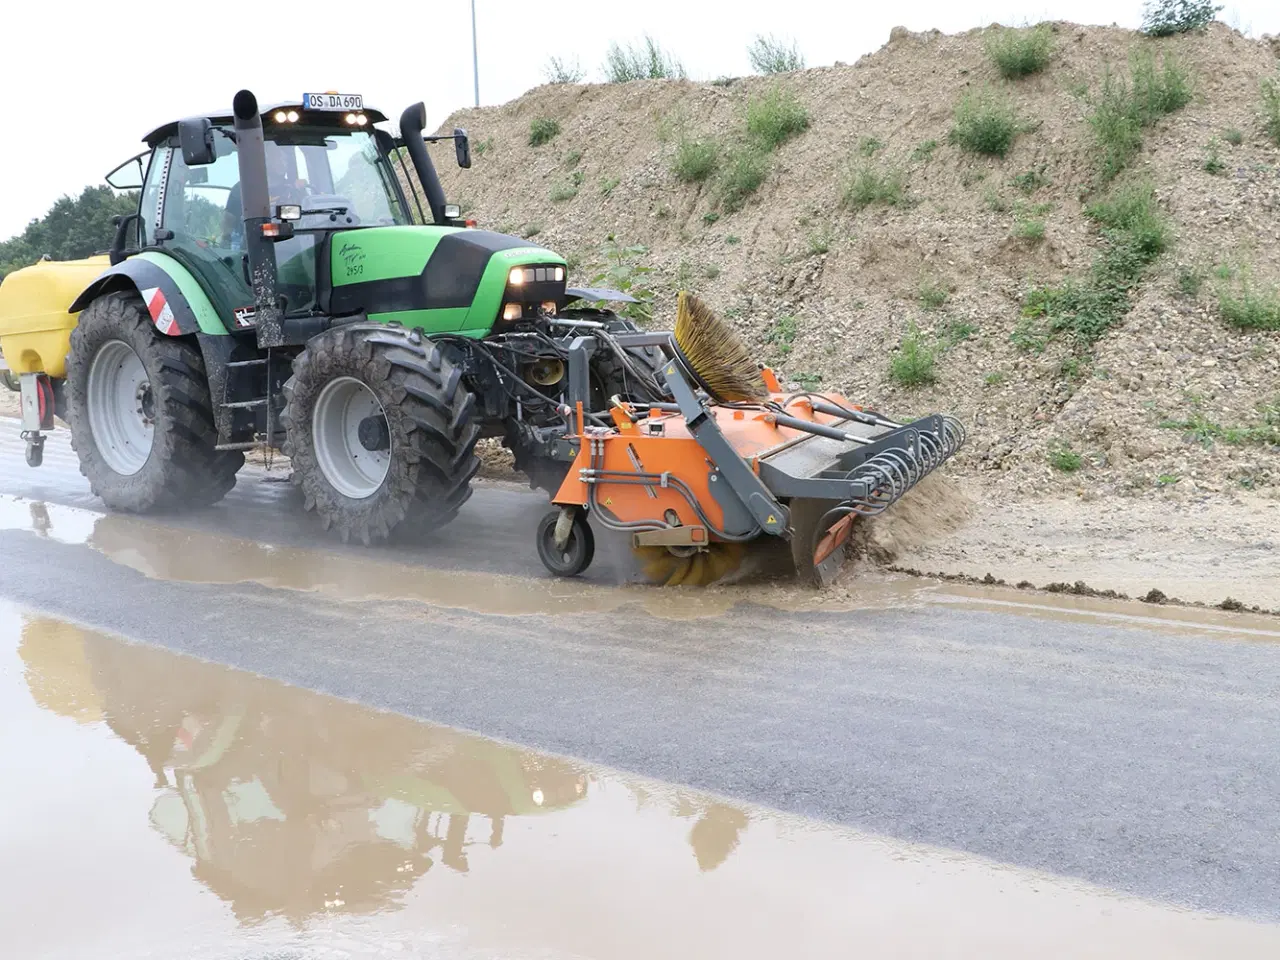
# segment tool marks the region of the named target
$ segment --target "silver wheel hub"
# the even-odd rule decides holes
[[[100,348],[90,366],[87,389],[87,414],[94,443],[106,464],[119,475],[130,476],[141,470],[149,458],[153,442],[156,410],[154,396],[146,369],[135,351],[123,341],[110,340]]]
[[[390,469],[391,447],[384,409],[370,388],[353,377],[339,377],[326,384],[316,401],[312,419],[312,432],[317,464],[323,476],[337,492],[351,499],[365,499],[375,494],[381,487]]]

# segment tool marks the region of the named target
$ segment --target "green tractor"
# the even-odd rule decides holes
[[[403,111],[399,138],[373,126],[388,119],[355,96],[316,94],[262,109],[248,90],[236,94],[231,111],[166,123],[144,137],[149,148],[107,178],[119,187],[131,169],[141,190],[139,212],[119,221],[107,268],[76,297],[64,378],[41,381],[53,408],[65,411],[81,467],[95,494],[113,509],[135,512],[215,503],[232,488],[247,449],[283,449],[308,508],[345,540],[376,543],[403,529],[422,532],[448,523],[469,496],[481,437],[501,438],[534,486],[554,492],[577,452],[571,428],[580,405],[585,422],[604,423],[613,398],[643,403],[669,399],[659,375],[665,335],[648,335],[600,304],[630,299],[616,291],[570,288],[565,259],[523,239],[475,229],[446,198],[425,144],[452,139],[460,167],[471,166],[466,131],[425,138],[422,103]],[[38,446],[43,435],[29,428],[27,441]]]

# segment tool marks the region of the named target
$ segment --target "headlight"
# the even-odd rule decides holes
[[[534,804],[538,806],[542,805],[544,801],[544,796],[543,791],[539,788],[537,788],[532,791],[531,798]]]
[[[524,272],[523,268],[515,268],[510,271],[509,278],[510,285],[515,286],[521,286],[524,282]]]

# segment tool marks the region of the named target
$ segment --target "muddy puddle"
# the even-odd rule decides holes
[[[882,572],[867,562],[824,593],[787,583],[763,581],[698,588],[666,588],[643,584],[606,585],[587,581],[525,577],[402,563],[378,558],[376,549],[366,555],[284,546],[206,531],[167,526],[158,521],[0,495],[0,529],[21,529],[61,543],[85,546],[151,579],[204,584],[252,583],[271,588],[314,592],[336,600],[406,600],[490,615],[520,616],[617,612],[626,606],[662,619],[687,620],[718,616],[746,604],[795,613],[834,613],[943,604],[1041,619],[1153,629],[1165,632],[1280,641],[1280,621],[1273,617],[1060,595],[942,582]]]
[[[651,958],[658,957],[1205,957],[1278,955],[1280,928],[1170,908],[1082,883],[802,819],[382,712],[106,635],[0,602],[0,871],[0,926],[8,955],[25,957],[426,957]]]

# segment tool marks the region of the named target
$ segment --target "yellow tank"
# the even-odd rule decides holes
[[[77,296],[110,265],[106,255],[73,261],[44,261],[8,274],[0,285],[0,351],[11,370],[18,372],[44,372],[55,378],[64,377],[70,335],[79,315],[67,313],[67,309]]]

